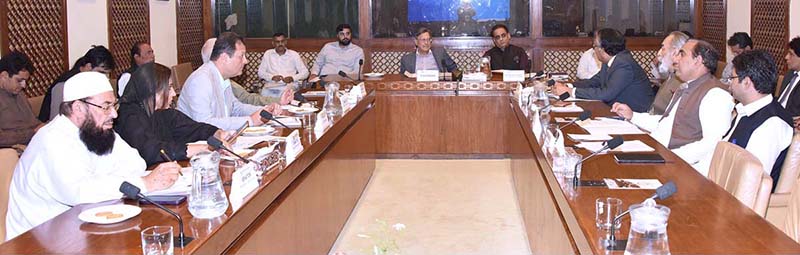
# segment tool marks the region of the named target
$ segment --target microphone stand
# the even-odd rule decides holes
[[[179,227],[179,233],[178,237],[173,237],[173,247],[184,247],[190,243],[195,238],[185,236],[184,231],[184,227],[182,217],[178,214],[171,210],[157,203],[146,196],[142,194],[140,189],[134,185],[124,180],[119,189],[126,197],[131,198],[135,198],[142,199],[152,204],[158,208],[168,213],[174,217],[178,219]]]

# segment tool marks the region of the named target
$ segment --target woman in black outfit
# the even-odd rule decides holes
[[[167,160],[161,156],[160,150],[164,150],[169,157],[174,160],[184,160],[200,152],[209,150],[207,145],[201,144],[186,145],[188,143],[207,139],[210,135],[214,135],[224,141],[223,137],[228,137],[226,132],[206,123],[196,122],[178,110],[170,108],[176,94],[170,80],[171,70],[165,66],[155,63],[148,63],[135,70],[120,100],[120,106],[114,126],[115,131],[127,142],[136,149],[149,166]]]

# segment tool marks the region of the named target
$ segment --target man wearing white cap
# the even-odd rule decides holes
[[[34,227],[66,211],[77,204],[98,202],[120,198],[122,194],[118,191],[121,183],[126,181],[142,188],[143,192],[162,190],[168,188],[176,181],[180,166],[173,162],[160,164],[148,174],[145,170],[145,162],[139,155],[136,149],[132,148],[112,130],[113,119],[117,117],[117,101],[107,77],[97,72],[84,72],[75,75],[64,83],[63,102],[60,106],[60,114],[38,131],[33,137],[15,168],[9,191],[9,202],[6,220],[7,232],[7,241]]]

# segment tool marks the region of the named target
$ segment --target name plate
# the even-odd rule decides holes
[[[439,71],[437,70],[418,70],[416,74],[416,80],[419,82],[423,82],[438,81],[439,79]]]
[[[503,73],[503,81],[506,82],[520,82],[524,81],[525,77],[525,75],[524,70],[504,70]]]
[[[251,163],[247,163],[232,174],[232,180],[230,196],[230,202],[233,210],[236,211],[241,207],[245,200],[245,198],[259,186],[258,177],[257,173],[255,171],[255,164]]]
[[[287,165],[292,163],[303,149],[303,146],[300,139],[299,135],[299,131],[296,129],[287,136],[286,140],[286,144],[285,153]]]

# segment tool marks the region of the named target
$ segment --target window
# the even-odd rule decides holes
[[[694,34],[692,20],[694,0],[543,0],[543,7],[542,28],[544,36],[588,36],[590,32],[603,28],[614,28],[628,36],[663,36],[672,31],[687,31]]]
[[[214,23],[215,35],[228,31],[232,31],[247,37],[262,37],[267,38],[278,32],[286,33],[292,38],[323,38],[334,37],[336,33],[335,28],[339,23],[347,23],[351,25],[354,38],[358,38],[358,0],[243,0],[217,0],[214,6]]]

